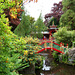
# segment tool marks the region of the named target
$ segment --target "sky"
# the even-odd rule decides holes
[[[44,19],[45,14],[50,13],[51,12],[51,8],[52,8],[54,3],[58,3],[63,0],[38,0],[38,2],[36,3],[32,2],[24,4],[24,6],[27,11],[29,15],[35,18],[36,21],[39,16],[41,12],[42,13],[43,21]]]

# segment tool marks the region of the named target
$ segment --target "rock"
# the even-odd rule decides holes
[[[68,54],[69,58],[68,61],[69,59],[69,64],[73,64],[75,60],[75,48],[71,48],[73,49],[69,49]]]
[[[75,48],[71,48],[73,49],[69,49],[69,53],[75,53]]]
[[[64,55],[64,59],[67,60],[66,63],[72,65],[74,65],[75,63],[75,48],[71,48],[73,49],[69,49],[67,54],[66,52]],[[61,55],[59,55],[59,62],[64,62],[65,64],[65,61],[63,61],[63,56]]]
[[[75,48],[71,48],[73,49],[69,49],[68,54],[71,58],[75,53]]]
[[[75,60],[75,54],[73,54],[72,59]]]

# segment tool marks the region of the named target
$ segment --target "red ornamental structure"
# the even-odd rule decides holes
[[[54,25],[54,21],[52,26],[50,26],[49,30],[48,28],[49,34],[49,40],[51,38],[52,34],[52,33],[56,32],[57,29],[58,31],[57,25]]]
[[[42,38],[45,39],[45,37],[50,39],[52,35],[52,34],[56,32],[57,29],[58,31],[57,25],[54,25],[54,21],[52,27],[50,24],[50,29],[49,27],[48,32],[43,32],[44,37]]]

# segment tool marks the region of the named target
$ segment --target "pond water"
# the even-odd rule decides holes
[[[49,57],[48,53],[44,53],[40,55],[43,55],[45,58],[45,60],[43,60],[43,68],[40,70],[36,70],[36,75],[75,75],[75,66],[67,65],[62,63],[62,64],[54,61],[54,60],[50,55]]]

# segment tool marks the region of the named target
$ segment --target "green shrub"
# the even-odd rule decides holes
[[[5,0],[5,2],[2,0],[0,0],[1,9],[0,14],[1,18],[0,16],[0,75],[18,75],[18,72],[17,71],[25,68],[30,66],[31,63],[35,63],[35,62],[39,56],[37,53],[34,52],[37,52],[41,47],[37,45],[39,42],[39,40],[35,38],[33,39],[32,37],[28,37],[22,38],[24,37],[19,37],[9,30],[12,29],[8,26],[9,22],[8,18],[5,17],[7,16],[3,13],[4,11],[2,10],[10,7],[13,7],[13,4],[15,4],[14,1],[11,3],[10,4],[10,0]]]
[[[74,42],[75,36],[75,30],[71,31],[68,31],[66,27],[62,27],[64,28],[59,28],[59,29],[55,34],[54,32],[54,36],[57,42],[60,43],[62,42],[63,43],[66,45],[67,44],[69,44],[70,47],[72,43],[73,40]]]

